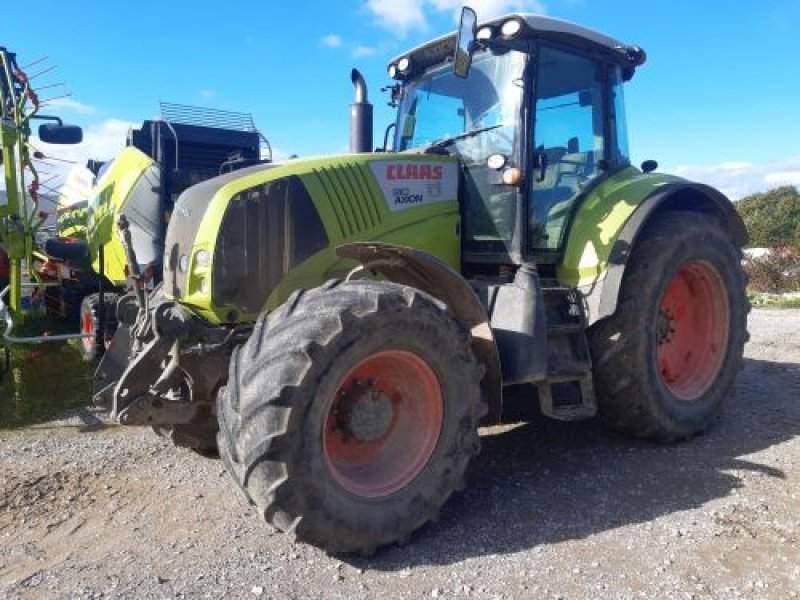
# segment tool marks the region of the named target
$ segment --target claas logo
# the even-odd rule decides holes
[[[405,163],[407,164],[388,164],[386,167],[386,179],[391,181],[402,180],[441,180],[443,173],[443,167],[439,165],[429,165],[423,164],[421,165]]]

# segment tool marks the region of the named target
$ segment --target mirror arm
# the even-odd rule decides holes
[[[52,121],[56,122],[59,126],[63,126],[63,122],[61,118],[55,116],[43,115],[36,114],[31,117],[33,119]]]

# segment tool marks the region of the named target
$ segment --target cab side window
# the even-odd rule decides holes
[[[532,183],[529,213],[529,244],[532,250],[556,250],[561,247],[568,219],[575,201],[589,183],[601,175],[600,162],[606,158],[605,78],[602,65],[594,60],[559,49],[544,46],[540,49],[536,85]]]

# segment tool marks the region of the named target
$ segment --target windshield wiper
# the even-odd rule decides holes
[[[475,129],[450,137],[435,141],[425,148],[425,153],[431,153],[433,151],[445,148],[456,142],[476,136],[480,134],[503,126],[503,124],[496,124],[494,125]]]

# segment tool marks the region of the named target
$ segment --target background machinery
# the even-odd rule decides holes
[[[262,146],[267,143],[249,114],[166,103],[162,103],[160,119],[144,121],[140,127],[130,130],[125,148],[110,162],[89,161],[97,178],[86,206],[76,205],[60,212],[58,227],[65,235],[46,241],[45,251],[50,260],[40,268],[45,277],[59,282],[47,292],[47,311],[81,326],[83,354],[87,360],[93,360],[102,354],[116,327],[114,307],[118,295],[126,290],[128,279],[125,254],[113,223],[122,214],[129,220],[131,238],[144,277],[152,288],[160,283],[165,230],[177,198],[189,186],[241,167],[270,161],[271,151],[262,160]]]
[[[43,153],[35,148],[31,140],[32,121],[37,120],[47,121],[38,128],[40,141],[58,144],[75,144],[82,140],[81,128],[63,124],[59,118],[41,114],[40,109],[44,103],[32,88],[29,77],[17,61],[16,54],[0,46],[0,146],[4,176],[5,190],[0,196],[0,321],[4,330],[4,342],[17,340],[12,334],[15,315],[19,316],[23,307],[23,299],[28,300],[32,292],[42,284],[33,268],[36,236],[48,216],[40,206],[40,180],[36,162],[44,158]],[[66,336],[56,335],[47,338],[39,337],[34,341],[62,341]],[[52,66],[34,74],[31,78],[52,71]],[[41,59],[31,64],[41,63]]]
[[[265,519],[278,528],[331,551],[370,553],[382,545],[406,541],[462,485],[468,461],[479,449],[478,424],[503,420],[503,389],[514,384],[546,416],[567,421],[598,416],[621,432],[665,442],[691,437],[708,426],[722,405],[741,366],[748,308],[739,257],[747,232],[729,200],[713,188],[655,172],[652,160],[637,168],[629,163],[622,86],[646,60],[643,50],[571,23],[534,15],[512,14],[479,25],[474,11],[464,9],[459,30],[413,49],[389,63],[392,101],[397,108],[393,152],[373,152],[371,111],[363,78],[355,71],[356,100],[351,107],[351,154],[249,167],[193,185],[179,196],[166,232],[162,289],[146,294],[136,246],[126,242],[130,220],[118,220],[134,292],[119,298],[116,311],[120,326],[95,376],[95,400],[122,423],[173,430],[176,443],[202,449],[217,431],[218,450],[232,478]]]

